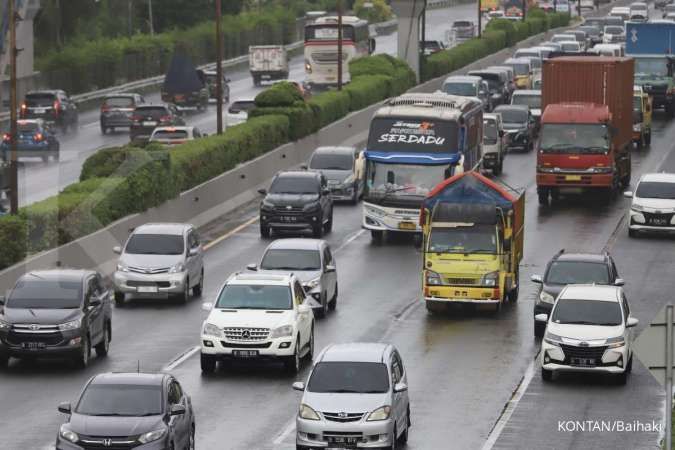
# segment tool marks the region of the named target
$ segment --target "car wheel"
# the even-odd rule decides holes
[[[123,307],[125,303],[125,294],[121,292],[115,291],[114,294],[114,302],[117,307]]]
[[[312,229],[312,233],[314,238],[320,239],[323,235],[324,227],[322,217],[319,221],[318,225],[315,225]]]
[[[314,328],[312,327],[310,334],[310,339],[308,345],[308,350],[305,356],[307,360],[311,363],[313,361],[314,353]]]
[[[283,363],[284,363],[285,370],[291,374],[297,374],[300,370],[300,355],[299,350],[300,344],[300,340],[296,338],[296,343],[293,355],[284,357]]]
[[[334,311],[336,308],[337,304],[338,290],[338,286],[336,282],[334,297],[333,295],[333,297],[330,301],[328,305],[330,311]]]
[[[324,291],[320,296],[320,300],[321,308],[318,308],[314,310],[317,318],[324,318],[327,314],[328,308],[328,304],[327,295]]]
[[[210,374],[214,372],[216,368],[216,363],[217,363],[216,359],[212,356],[203,354],[200,355],[200,364],[202,373],[206,374]]]
[[[514,303],[518,301],[519,291],[519,271],[516,267],[515,278],[516,285],[515,289],[511,289],[508,294],[508,301]]]
[[[379,230],[371,230],[371,240],[375,243],[381,243],[383,239],[383,231]]]
[[[188,444],[186,448],[186,450],[195,450],[195,426],[196,425],[192,424],[190,434],[188,440]]]
[[[629,373],[627,370],[623,370],[625,371],[620,374],[616,375],[616,380],[617,384],[621,385],[625,385],[627,382],[628,377]]]
[[[81,349],[77,356],[75,357],[75,361],[76,365],[80,368],[86,368],[89,362],[91,351],[89,336],[83,336],[82,339],[82,344]]]
[[[398,446],[397,443],[398,439],[398,435],[397,430],[395,425],[394,428],[392,432],[392,436],[391,440],[392,442],[390,446],[386,448],[388,448],[390,450],[397,450]]]
[[[0,353],[0,369],[5,368],[7,367],[9,360],[9,355],[2,353]]]
[[[549,206],[549,193],[548,189],[538,189],[537,192],[538,197],[539,205],[544,206]]]
[[[204,270],[202,269],[201,271],[200,280],[199,284],[193,287],[193,294],[197,297],[201,297],[202,293],[203,293],[204,279]]]
[[[190,281],[188,277],[185,282],[185,285],[183,293],[179,294],[178,297],[178,301],[181,303],[186,303],[189,301],[190,297]]]
[[[261,237],[266,239],[270,238],[271,234],[271,227],[264,225],[261,221],[260,228],[260,233]]]
[[[399,438],[400,443],[404,444],[404,445],[408,442],[409,428],[411,423],[410,418],[410,413],[409,409],[408,409],[406,417],[406,427],[405,429],[401,434]]]
[[[330,233],[332,231],[333,221],[333,210],[331,207],[330,215],[328,220],[326,223],[325,227],[325,231],[326,233]]]
[[[628,231],[628,236],[631,238],[636,238],[638,234],[637,231],[629,228]]]
[[[541,371],[541,376],[543,380],[544,381],[548,382],[552,381],[553,376],[553,372],[550,370],[549,370],[542,368]]]
[[[355,183],[353,187],[353,193],[352,197],[350,201],[351,204],[355,205],[358,203],[359,199],[358,187],[358,183]]]
[[[542,338],[545,332],[546,326],[546,324],[541,322],[536,322],[535,320],[534,325],[534,336],[537,338]]]
[[[106,134],[108,130],[104,125],[102,122],[100,126],[101,132],[104,136]]]
[[[632,367],[633,359],[632,354],[631,356],[625,370],[627,373],[631,373],[632,371]]]
[[[111,338],[110,329],[110,324],[106,323],[104,327],[104,331],[103,338],[101,342],[95,346],[95,350],[98,357],[104,357],[108,355],[109,350],[109,346]]]

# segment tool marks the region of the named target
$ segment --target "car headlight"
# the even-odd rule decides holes
[[[443,283],[439,274],[433,271],[427,269],[426,274],[426,284],[429,285],[440,285]]]
[[[365,208],[366,212],[375,216],[380,217],[384,216],[386,214],[385,211],[381,210],[382,209],[372,207],[370,206],[366,206]]]
[[[119,271],[123,272],[127,272],[129,271],[128,267],[126,263],[119,261],[121,262],[118,262],[116,270]]]
[[[217,326],[213,324],[206,322],[205,322],[202,330],[202,334],[217,337],[221,337],[222,333],[221,329]]]
[[[305,69],[306,73],[312,74],[312,67],[310,63],[306,61],[305,64]]]
[[[634,204],[631,205],[631,209],[634,211],[640,212],[644,211],[644,207],[642,205],[634,203]]]
[[[613,171],[612,167],[594,167],[593,170],[594,173],[610,173]]]
[[[169,269],[168,273],[172,274],[173,273],[181,273],[185,271],[186,270],[185,265],[181,262],[180,262],[176,264]]]
[[[540,293],[539,298],[541,302],[552,304],[555,302],[555,297],[554,297],[550,294],[542,290]]]
[[[559,346],[562,342],[562,338],[559,336],[554,334],[547,331],[544,337],[544,341],[552,345]]]
[[[497,284],[499,277],[499,272],[497,271],[493,271],[482,276],[480,281],[482,286],[488,286],[493,287],[497,286]]]
[[[309,406],[305,404],[301,404],[300,407],[299,412],[299,416],[304,419],[311,420],[320,420],[320,418],[316,411]]]
[[[79,319],[72,321],[61,324],[58,325],[59,330],[64,331],[79,329],[81,325],[81,321],[82,320]]]
[[[156,441],[163,437],[166,432],[165,428],[160,429],[145,433],[141,435],[138,439],[139,443],[145,444]]]
[[[318,202],[313,202],[315,203],[311,203],[304,206],[303,210],[305,211],[309,211],[318,210],[320,207],[320,203]]]
[[[292,336],[293,332],[293,326],[291,325],[285,325],[280,327],[276,328],[271,331],[269,336],[271,339],[284,337],[288,337]]]
[[[0,320],[0,330],[7,330],[11,329],[12,326],[11,323],[5,321],[1,319]]]
[[[320,278],[317,278],[304,283],[304,287],[309,290],[311,290],[317,287],[320,283]]]
[[[622,336],[617,336],[619,337],[608,338],[606,341],[608,348],[617,348],[625,346],[625,338]]]
[[[75,443],[79,441],[79,436],[74,432],[69,429],[66,425],[67,424],[62,424],[64,425],[61,425],[59,433],[61,437],[72,443]]]
[[[389,419],[391,411],[390,406],[386,405],[388,406],[383,406],[371,412],[368,417],[366,421],[378,421],[385,420]]]

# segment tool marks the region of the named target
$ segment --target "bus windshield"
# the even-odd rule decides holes
[[[409,153],[453,153],[457,151],[458,137],[458,127],[456,122],[425,119],[381,117],[372,119],[368,141],[368,149],[372,151],[404,152]]]
[[[439,165],[386,164],[368,161],[367,172],[367,195],[384,199],[406,198],[415,197],[420,198],[425,196],[439,183],[445,178],[445,170],[447,166]]]
[[[337,24],[321,24],[319,25],[309,25],[305,27],[305,41],[326,40],[336,40],[338,37],[338,29]],[[354,29],[352,25],[342,25],[342,40],[354,40]]]

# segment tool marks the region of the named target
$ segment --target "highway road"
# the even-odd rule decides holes
[[[82,165],[86,158],[100,149],[129,143],[128,130],[119,130],[113,134],[102,135],[100,131],[98,109],[80,112],[80,127],[77,133],[60,136],[61,144],[61,160],[57,162],[44,163],[39,159],[22,159],[19,178],[19,201],[22,206],[41,200],[56,194],[68,185],[78,181]],[[444,9],[430,10],[427,14],[427,35],[429,40],[444,40],[445,34],[453,20],[470,19],[475,20],[475,6],[468,4]],[[252,99],[265,87],[257,88],[253,86],[252,80],[247,69],[240,69],[226,73],[232,81],[230,85],[232,101]],[[212,104],[206,112],[189,114],[185,117],[188,124],[196,126],[208,134],[216,133],[216,107]],[[397,33],[377,37],[376,52],[395,55],[397,51]],[[290,78],[297,81],[304,81],[304,56],[298,55],[290,60]],[[158,91],[145,96],[147,101],[154,102],[161,101]]]

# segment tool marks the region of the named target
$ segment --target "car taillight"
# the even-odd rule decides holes
[[[132,121],[136,123],[140,122],[142,119],[142,117],[137,115],[132,115],[131,118]]]
[[[101,112],[108,112],[110,110],[109,106],[108,106],[104,104],[104,105],[101,106]]]
[[[160,122],[170,122],[171,120],[171,116],[167,115],[160,117]]]
[[[58,100],[53,103],[53,109],[54,109],[56,114],[58,114],[60,111],[61,106],[60,101],[59,102]]]
[[[42,141],[44,137],[43,136],[41,133],[36,133],[34,136],[34,141],[38,142]]]
[[[5,142],[9,142],[11,141],[11,137],[10,134],[6,133],[4,133],[3,136],[3,141]]]

